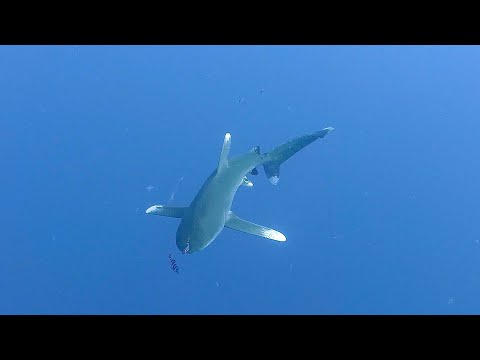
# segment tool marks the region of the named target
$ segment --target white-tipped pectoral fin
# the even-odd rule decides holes
[[[226,227],[239,231],[266,238],[281,242],[286,241],[285,235],[280,232],[273,229],[250,222],[242,219],[236,216],[231,210],[228,215],[227,220],[225,224],[225,228]]]
[[[176,207],[161,205],[153,205],[146,210],[146,214],[149,214],[163,216],[177,218],[182,218],[187,207]]]

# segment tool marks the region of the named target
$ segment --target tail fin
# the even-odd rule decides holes
[[[270,182],[274,185],[278,185],[277,184],[279,180],[280,172],[280,168],[281,162],[273,161],[263,164],[263,165],[265,173]]]
[[[265,173],[270,182],[274,185],[278,184],[280,173],[280,165],[302,149],[316,140],[324,137],[334,128],[330,127],[327,127],[312,134],[304,135],[293,139],[275,148],[266,154],[268,161],[263,164]]]

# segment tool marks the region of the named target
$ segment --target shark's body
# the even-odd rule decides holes
[[[228,132],[225,136],[222,150],[217,168],[212,172],[188,207],[175,207],[160,205],[154,205],[147,209],[145,213],[178,218],[182,218],[177,230],[176,239],[177,247],[184,253],[190,254],[204,249],[217,237],[224,227],[228,227],[237,230],[278,241],[286,241],[286,237],[281,233],[273,229],[246,221],[236,216],[231,210],[232,203],[238,188],[242,185],[250,187],[254,185],[245,177],[250,173],[254,175],[258,173],[256,167],[262,165],[269,180],[274,184],[278,184],[280,165],[297,152],[314,141],[324,136],[334,128],[326,128],[311,134],[302,136],[291,140],[275,148],[269,152],[262,154],[258,146],[248,152],[228,160],[231,141],[231,137]]]

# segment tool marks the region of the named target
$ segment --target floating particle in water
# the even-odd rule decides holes
[[[264,91],[263,87],[259,92],[259,95],[263,93]]]
[[[455,298],[451,297],[448,299],[448,304],[451,305],[455,302]]]
[[[158,189],[155,187],[156,186],[148,185],[145,189],[150,192],[151,191]]]
[[[171,200],[172,202],[177,191],[179,186],[183,180],[184,179],[183,175],[182,177],[180,177],[177,181],[173,191],[172,191],[169,201],[170,204]]]

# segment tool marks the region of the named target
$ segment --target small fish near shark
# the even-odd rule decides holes
[[[184,254],[191,254],[206,249],[220,233],[224,227],[278,241],[286,241],[285,235],[276,230],[244,220],[239,217],[231,211],[232,202],[237,191],[240,186],[252,187],[253,183],[247,178],[247,174],[258,175],[257,167],[263,165],[265,173],[270,182],[275,185],[278,183],[280,174],[280,165],[302,149],[316,140],[324,137],[334,129],[330,126],[321,130],[295,138],[265,153],[260,153],[260,147],[256,146],[248,152],[229,159],[229,155],[231,144],[231,133],[226,133],[217,167],[206,180],[189,206],[185,207],[178,207],[163,205],[153,205],[146,210],[147,214],[163,216],[181,219],[176,234],[176,246]]]

